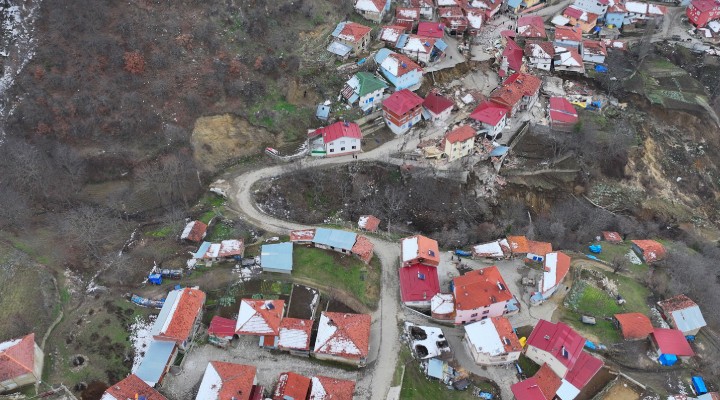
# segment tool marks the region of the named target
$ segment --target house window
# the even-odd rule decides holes
[[[334,149],[332,148],[328,151],[331,153],[335,152],[334,151]]]
[[[341,149],[341,151],[345,151],[345,147],[341,147],[340,151]]]
[[[471,313],[471,318],[477,317],[478,313],[473,313],[472,315]]]
[[[357,146],[353,145],[352,148],[354,150],[355,150]]]
[[[483,314],[488,314],[489,312],[489,310],[485,310],[484,309]]]

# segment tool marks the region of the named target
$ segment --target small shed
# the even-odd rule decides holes
[[[316,116],[319,120],[324,121],[328,120],[331,109],[329,105],[321,104],[320,103],[317,107],[316,112]]]
[[[701,395],[707,393],[708,391],[704,381],[702,377],[698,376],[694,376],[690,379],[692,380],[693,389],[697,395]]]
[[[225,318],[218,316],[214,316],[211,321],[208,330],[209,341],[210,343],[220,347],[226,347],[232,339],[235,333],[236,321],[231,319]]]
[[[358,227],[369,232],[375,232],[378,230],[381,220],[376,217],[372,215],[364,215],[359,218],[358,223]]]
[[[260,260],[261,266],[264,272],[271,272],[291,274],[293,266],[293,245],[290,241],[283,243],[262,245]]]
[[[654,329],[650,320],[646,315],[639,313],[626,313],[622,314],[615,314],[614,317],[621,330],[625,340],[634,340],[645,339],[652,333]]]

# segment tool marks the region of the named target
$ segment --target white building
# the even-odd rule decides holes
[[[361,151],[361,144],[362,134],[360,130],[359,125],[353,122],[343,122],[339,121],[326,127],[323,127],[309,133],[311,154],[314,156],[324,156],[329,157],[347,155],[357,153]]]
[[[508,319],[504,317],[494,317],[469,324],[465,326],[465,332],[464,340],[472,357],[478,365],[495,365],[511,363],[518,359],[522,351],[522,347]]]

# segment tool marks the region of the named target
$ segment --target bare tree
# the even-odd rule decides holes
[[[628,268],[628,262],[627,258],[623,255],[616,255],[610,262],[610,266],[612,267],[613,271],[613,273],[617,274],[626,271]]]
[[[85,251],[89,255],[95,259],[100,260],[104,252],[104,247],[108,242],[112,235],[117,232],[118,220],[112,218],[103,210],[97,207],[87,206],[82,206],[71,210],[61,216],[61,221],[60,225],[63,233]]]
[[[382,206],[387,222],[388,231],[389,231],[393,221],[401,212],[405,207],[407,200],[404,190],[398,185],[390,185],[392,186],[387,186],[383,192]]]

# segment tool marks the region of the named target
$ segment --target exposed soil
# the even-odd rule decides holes
[[[618,380],[606,393],[602,398],[606,400],[639,400],[641,395],[635,388],[634,385],[630,385],[624,380]]]

